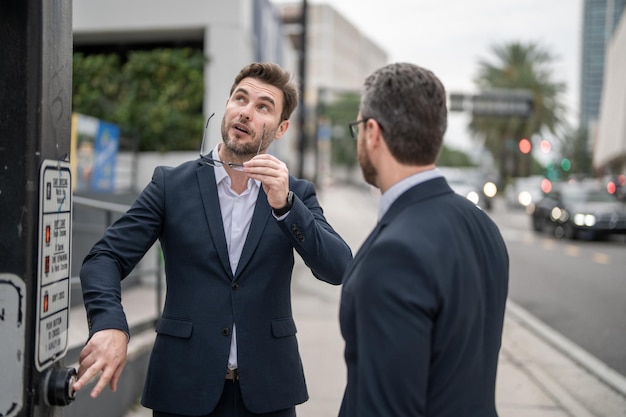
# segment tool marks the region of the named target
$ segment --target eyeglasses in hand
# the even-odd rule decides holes
[[[203,154],[204,145],[205,141],[206,133],[209,123],[211,119],[216,113],[212,113],[207,120],[204,131],[201,146],[200,153],[200,157],[203,163],[210,166],[215,167],[221,167],[225,165],[229,166],[232,170],[243,171],[243,164],[238,163],[228,162],[222,161],[218,159],[209,158],[206,154]],[[261,139],[255,156],[259,154],[260,152],[265,134],[265,125],[264,123]]]

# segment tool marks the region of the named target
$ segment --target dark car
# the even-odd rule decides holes
[[[583,238],[593,239],[604,237],[610,234],[626,234],[626,203],[620,201],[603,187],[595,183],[565,183],[554,185],[552,190],[531,209],[532,226],[535,231],[552,231],[556,237],[565,237],[570,239]]]

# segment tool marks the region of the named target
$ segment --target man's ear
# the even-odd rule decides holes
[[[285,134],[288,129],[289,125],[289,120],[283,120],[279,125],[275,135],[274,139],[279,139]]]
[[[381,141],[383,141],[382,132],[378,123],[373,119],[371,119],[366,122],[367,123],[366,136],[365,138],[367,147],[371,149],[376,149],[381,145]]]

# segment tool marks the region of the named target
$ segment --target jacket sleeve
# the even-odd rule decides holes
[[[294,199],[292,208],[285,218],[277,222],[281,228],[291,241],[295,249],[313,273],[315,277],[326,282],[337,285],[342,283],[343,275],[347,267],[352,260],[352,253],[349,246],[327,221],[317,198],[314,186],[308,181],[300,181],[291,184],[294,195]]]
[[[431,357],[431,337],[437,309],[437,298],[429,281],[428,263],[412,248],[397,241],[386,240],[384,244],[374,244],[359,266],[359,280],[356,286],[351,286],[350,297],[355,306],[356,349],[357,367],[353,372],[356,400],[352,405],[357,408],[349,414],[362,417],[387,416],[426,416],[427,385],[429,378],[429,368]]]
[[[155,242],[158,237],[162,222],[162,214],[163,176],[162,169],[156,167],[151,183],[147,185],[128,211],[108,228],[101,239],[94,245],[84,260],[80,272],[82,290],[87,316],[90,337],[99,330],[114,328],[130,333],[121,302],[121,282],[133,269]]]

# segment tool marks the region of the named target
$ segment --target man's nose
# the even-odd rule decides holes
[[[250,119],[250,117],[249,115],[251,110],[250,109],[247,105],[246,107],[243,107],[240,112],[240,118],[248,120]]]

